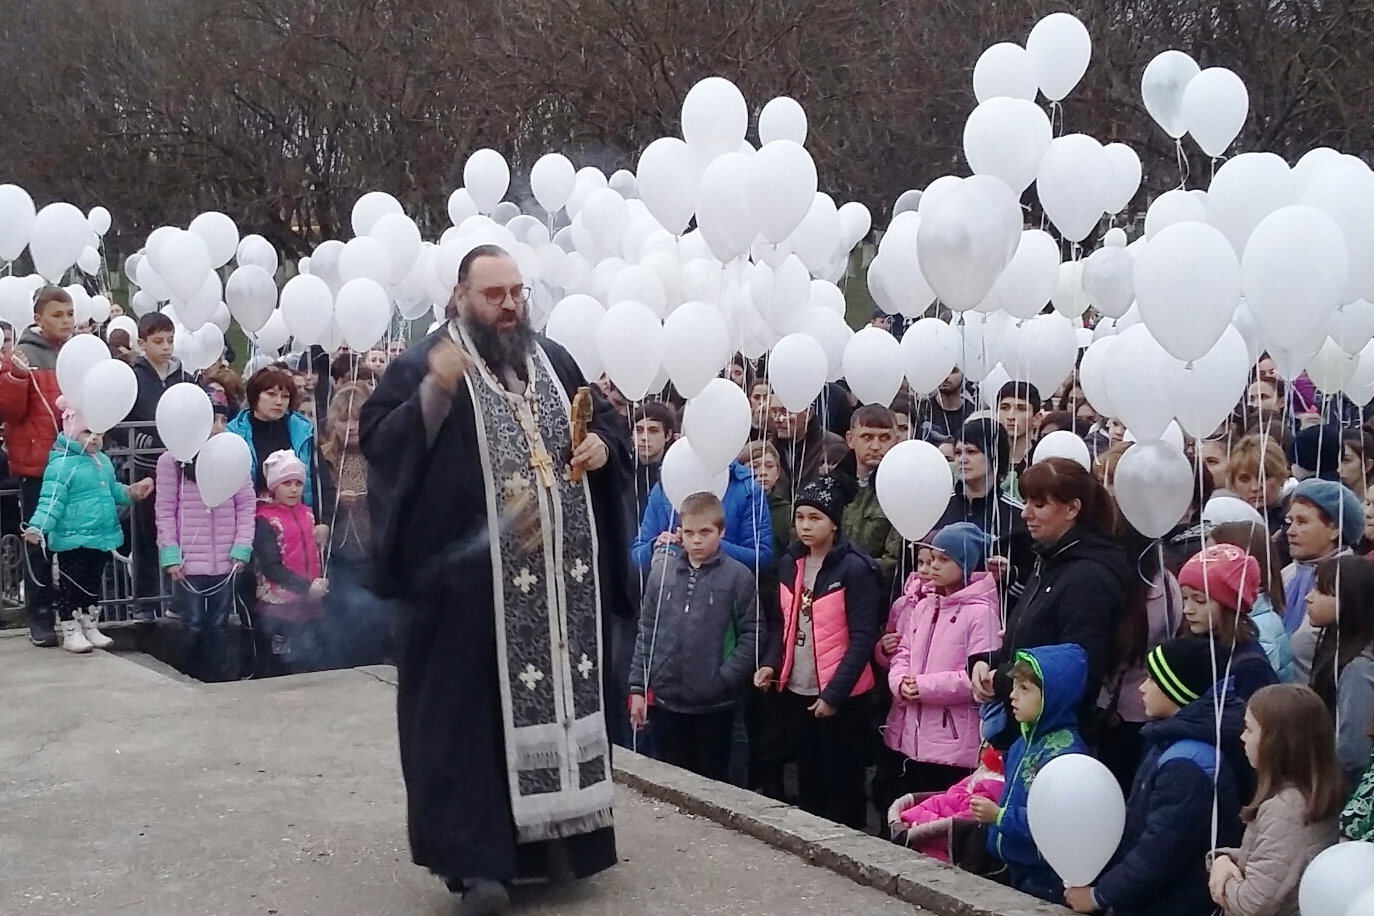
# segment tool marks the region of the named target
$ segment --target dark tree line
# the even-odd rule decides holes
[[[470,150],[491,145],[508,155],[519,184],[538,155],[557,149],[581,165],[632,169],[639,151],[654,138],[677,131],[681,100],[696,79],[715,74],[735,80],[756,112],[773,95],[791,94],[805,105],[822,187],[841,199],[863,200],[882,224],[897,195],[945,173],[963,173],[962,124],[974,104],[970,75],[980,50],[999,40],[1022,41],[1039,16],[1067,7],[1084,19],[1094,39],[1094,59],[1082,84],[1066,100],[1063,129],[1131,143],[1141,154],[1147,178],[1137,205],[1180,180],[1172,142],[1150,121],[1139,99],[1139,77],[1154,54],[1172,47],[1237,71],[1250,88],[1251,116],[1235,150],[1270,149],[1292,160],[1318,144],[1364,155],[1374,123],[1374,0],[1098,0],[1067,5],[1043,0],[238,0],[11,0],[0,8],[0,181],[20,182],[42,204],[55,199],[108,207],[114,215],[116,248],[128,252],[153,228],[215,207],[297,256],[325,237],[348,237],[352,201],[371,188],[393,192],[431,234],[447,225],[444,206]],[[1190,187],[1198,185],[1208,163],[1194,150]]]

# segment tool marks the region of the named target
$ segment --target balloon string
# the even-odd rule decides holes
[[[1186,183],[1190,173],[1190,164],[1184,150],[1181,138],[1175,139],[1176,150],[1176,154],[1180,177],[1179,190],[1186,190]]]

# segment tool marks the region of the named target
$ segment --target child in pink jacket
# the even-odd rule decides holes
[[[970,773],[977,764],[980,743],[979,718],[967,669],[969,656],[993,651],[1000,646],[1000,609],[996,577],[982,570],[989,543],[987,535],[974,524],[961,522],[944,527],[933,539],[926,594],[905,616],[901,639],[887,674],[893,700],[884,730],[884,747],[877,766],[885,778],[874,780],[885,787],[884,798],[874,798],[880,812],[898,796],[911,792],[943,791]]]
[[[157,460],[155,518],[160,564],[173,582],[173,604],[182,622],[177,664],[184,673],[205,682],[236,680],[240,672],[236,648],[230,644],[228,625],[233,610],[238,578],[252,557],[255,528],[256,499],[251,478],[229,499],[211,508],[202,500],[196,478],[194,461],[181,463],[169,450]],[[228,410],[216,406],[214,434],[224,431]]]
[[[887,812],[891,842],[912,848],[942,861],[949,861],[948,841],[954,820],[963,819],[972,820],[971,799],[980,796],[1000,805],[1005,787],[1004,760],[1001,753],[989,745],[983,749],[978,769],[943,793],[935,794],[918,801],[914,794],[906,795],[894,802]]]

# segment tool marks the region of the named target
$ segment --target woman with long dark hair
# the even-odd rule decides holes
[[[1051,458],[1032,464],[1021,476],[1021,493],[1025,500],[1023,518],[1034,542],[1035,564],[1024,591],[1007,618],[1002,650],[973,662],[970,671],[976,698],[981,702],[1010,699],[1010,665],[1019,650],[1072,642],[1082,647],[1088,656],[1088,680],[1079,716],[1081,729],[1095,737],[1097,700],[1107,673],[1114,668],[1117,627],[1125,608],[1132,572],[1126,554],[1111,536],[1115,521],[1115,508],[1104,488],[1080,465],[1068,458]],[[994,744],[1005,745],[1016,736],[1015,722],[1008,720]]]
[[[1362,557],[1346,556],[1324,560],[1317,566],[1315,583],[1307,598],[1307,616],[1312,625],[1320,631],[1313,663],[1310,683],[1335,718],[1337,733],[1337,749],[1348,792],[1353,791],[1370,762],[1372,746],[1370,731],[1374,716],[1374,564]]]

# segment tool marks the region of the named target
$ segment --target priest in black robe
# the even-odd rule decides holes
[[[369,464],[369,490],[382,592],[398,600],[398,727],[413,858],[463,894],[462,914],[501,913],[509,905],[504,886],[518,878],[591,875],[617,862],[611,813],[611,771],[603,695],[610,664],[607,615],[634,616],[628,589],[628,526],[621,514],[631,461],[614,413],[592,386],[595,412],[584,442],[574,450],[570,401],[587,382],[566,350],[533,332],[528,319],[529,291],[513,258],[496,246],[480,246],[462,260],[448,322],[390,366],[361,412],[361,446]]]

